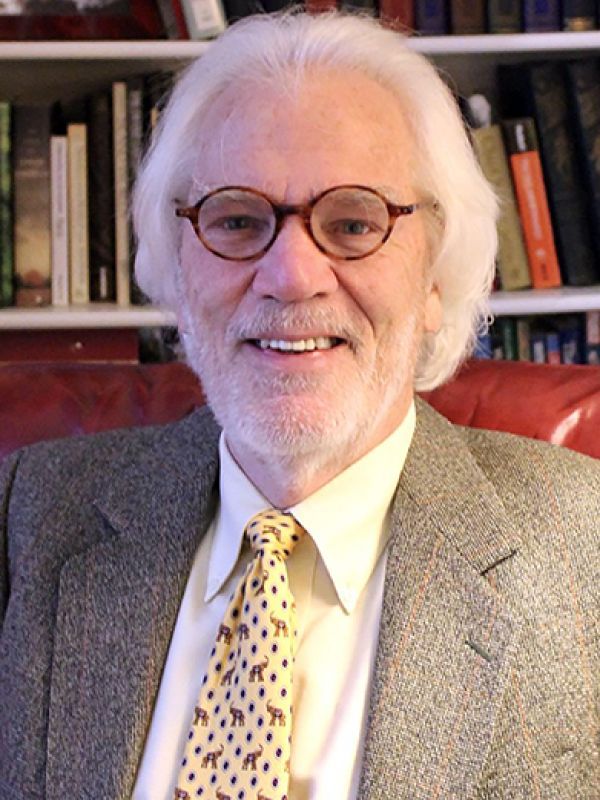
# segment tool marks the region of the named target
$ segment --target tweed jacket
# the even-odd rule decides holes
[[[512,436],[455,427],[419,401],[416,431],[394,501],[384,597],[359,797],[365,800],[599,800],[599,749],[598,533],[600,513],[600,463],[569,451]],[[1,498],[3,627],[0,650],[0,800],[126,800],[132,792],[172,632],[193,556],[215,510],[218,469],[217,426],[206,408],[175,424],[40,444],[17,453],[3,465]]]

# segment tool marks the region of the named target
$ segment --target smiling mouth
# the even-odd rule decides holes
[[[293,340],[277,339],[251,339],[247,341],[254,346],[262,350],[271,350],[288,354],[299,354],[307,352],[322,351],[329,350],[345,343],[343,339],[336,337],[311,337],[304,339]]]

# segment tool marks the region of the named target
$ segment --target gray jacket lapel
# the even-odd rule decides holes
[[[420,800],[465,800],[474,796],[474,788],[485,759],[507,675],[508,660],[515,643],[516,625],[511,612],[487,580],[496,565],[511,557],[519,545],[513,532],[508,529],[502,505],[456,430],[429,408],[419,403],[417,427],[395,501],[380,634],[359,800],[381,800],[385,798]]]
[[[130,797],[174,623],[196,548],[212,517],[217,466],[216,427],[205,414],[197,414],[182,424],[176,436],[159,440],[143,461],[127,463],[127,453],[114,471],[120,478],[97,499],[97,530],[85,534],[96,542],[69,560],[62,569],[53,661],[48,743],[47,796],[50,800],[67,797],[94,800],[101,797],[124,798]],[[147,484],[146,475],[163,474],[163,482]]]

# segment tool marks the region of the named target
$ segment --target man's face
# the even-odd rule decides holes
[[[234,455],[249,451],[263,458],[327,461],[339,457],[341,468],[380,442],[403,419],[411,399],[415,360],[423,332],[437,327],[439,307],[436,291],[426,288],[425,268],[428,256],[423,211],[398,220],[390,238],[379,251],[359,261],[341,261],[319,252],[296,215],[287,218],[275,243],[264,256],[252,262],[230,262],[208,252],[185,222],[181,248],[182,304],[179,315],[189,361],[198,374]],[[203,144],[198,156],[190,205],[208,190],[229,185],[254,187],[280,203],[302,204],[329,187],[354,183],[382,190],[391,201],[408,205],[420,199],[411,184],[410,169],[418,155],[397,100],[384,89],[361,75],[319,72],[305,80],[294,97],[277,88],[249,92],[249,98],[234,90],[221,96],[203,123]],[[293,353],[286,347],[306,341],[317,348]],[[260,340],[283,343],[283,349],[259,347]]]

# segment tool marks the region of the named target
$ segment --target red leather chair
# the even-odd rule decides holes
[[[161,423],[181,418],[204,401],[202,390],[192,373],[182,364],[148,365],[44,365],[20,364],[0,367],[0,458],[19,447],[36,441],[127,426]],[[452,421],[463,425],[507,431],[560,444],[600,458],[600,368],[583,366],[548,366],[517,362],[473,361],[466,365],[454,380],[442,387],[424,395],[425,399]]]

